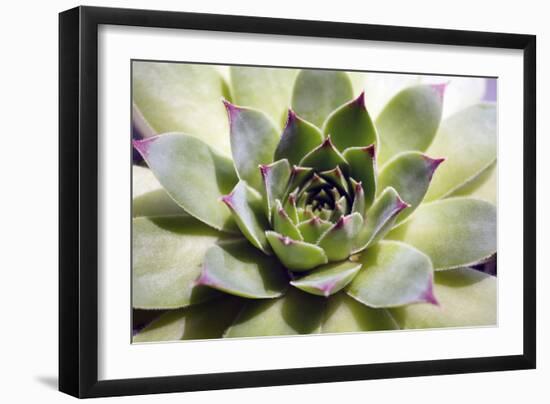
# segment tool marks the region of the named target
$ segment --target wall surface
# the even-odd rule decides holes
[[[0,98],[2,115],[1,212],[0,233],[2,237],[0,296],[2,319],[0,343],[0,370],[3,402],[65,403],[73,399],[56,391],[57,377],[57,56],[57,13],[79,3],[63,0],[54,2],[4,2],[1,25],[2,51]],[[246,0],[221,1],[209,0],[179,2],[163,0],[151,1],[91,1],[89,5],[177,10],[415,26],[530,33],[538,36],[538,203],[538,270],[538,353],[538,370],[527,371],[417,378],[194,393],[109,399],[109,402],[165,403],[254,402],[271,403],[312,401],[318,403],[341,402],[345,399],[355,402],[459,403],[472,402],[548,402],[550,373],[550,324],[548,313],[550,305],[550,273],[546,270],[550,263],[549,233],[542,231],[550,216],[542,207],[550,203],[550,192],[547,183],[550,161],[545,154],[550,147],[548,112],[550,108],[550,76],[542,73],[550,70],[550,28],[544,2],[527,0],[521,2],[477,1],[387,1],[377,2],[346,0],[325,3],[293,0],[262,1]]]

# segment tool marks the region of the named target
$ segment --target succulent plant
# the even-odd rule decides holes
[[[145,314],[150,321],[134,335],[134,342],[186,339],[261,336],[486,325],[496,323],[496,277],[471,269],[496,255],[496,210],[495,206],[496,124],[494,104],[473,96],[473,102],[453,113],[445,110],[446,92],[453,88],[453,81],[431,84],[414,75],[415,83],[392,93],[372,75],[334,71],[230,67],[227,79],[213,66],[141,62],[133,62],[134,127],[142,138],[132,141],[146,165],[134,165],[133,238],[133,304],[136,320]],[[383,107],[368,104],[370,91],[382,93]]]

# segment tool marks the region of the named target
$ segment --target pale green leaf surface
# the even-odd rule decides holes
[[[427,149],[436,134],[441,118],[443,98],[438,87],[429,85],[417,85],[402,90],[392,98],[384,108],[376,120],[376,127],[378,131],[380,141],[379,156],[379,163],[382,164],[398,153],[413,150],[423,151]]]
[[[348,164],[344,157],[334,146],[329,136],[320,145],[304,156],[299,165],[305,167],[309,167],[314,168],[318,171],[326,171],[331,170],[338,166],[346,172]]]
[[[397,215],[408,206],[401,200],[399,195],[394,188],[388,186],[381,194],[367,211],[365,218],[365,222],[355,240],[353,251],[354,253],[362,251],[382,238],[391,230],[395,223]]]
[[[266,216],[270,221],[273,208],[277,199],[283,199],[291,174],[291,169],[288,160],[282,159],[268,165],[264,165],[259,167],[262,177],[263,187],[261,187],[261,192],[264,199],[264,204],[266,211]]]
[[[280,128],[284,125],[286,117],[286,113],[290,103],[294,82],[299,70],[295,69],[236,66],[229,67],[233,97],[236,104],[259,109],[267,113]]]
[[[297,165],[306,154],[323,142],[323,136],[320,130],[316,127],[295,114],[291,109],[288,113],[288,118],[275,152],[275,160],[286,158],[293,165]]]
[[[262,181],[259,166],[273,162],[273,158],[275,150],[279,141],[279,134],[277,129],[272,120],[260,110],[245,108],[236,106],[226,101],[225,104],[230,124],[230,135],[231,151],[235,166],[240,179],[244,180],[252,187],[259,191],[262,186]]]
[[[303,237],[304,241],[309,243],[316,244],[321,236],[323,234],[332,226],[331,222],[323,220],[315,216],[310,219],[303,222],[298,225],[298,229]]]
[[[368,307],[358,302],[342,292],[332,296],[327,301],[327,305],[325,313],[325,317],[322,324],[322,333],[334,333],[355,332],[370,331],[393,330],[399,328],[386,309],[376,309]]]
[[[368,209],[372,204],[376,194],[377,184],[377,176],[375,150],[375,145],[365,147],[354,147],[346,149],[343,154],[350,167],[350,176],[356,181],[361,183],[363,189],[365,201],[365,207]]]
[[[198,286],[194,283],[201,271],[206,251],[220,239],[228,237],[189,216],[185,217],[140,218],[133,219],[132,239],[132,302],[134,308],[149,309],[169,309],[187,306],[213,297],[217,294],[210,289],[202,286]]]
[[[330,135],[334,144],[338,150],[343,151],[350,147],[363,147],[377,143],[377,135],[376,130],[370,116],[365,107],[364,93],[361,93],[359,97],[343,105],[331,113],[327,118],[323,126],[323,133],[325,137]]]
[[[390,310],[394,318],[401,327],[406,329],[429,328],[486,326],[497,325],[497,278],[469,268],[460,268],[447,271],[436,272],[434,286],[439,305],[423,304],[410,305]]]
[[[309,274],[303,277],[289,282],[294,286],[308,293],[316,295],[328,297],[340,291],[350,283],[361,268],[361,264],[349,261],[342,261],[342,262],[326,264],[317,268]]]
[[[135,61],[132,64],[132,89],[133,101],[149,125],[153,128],[156,133],[182,132],[199,138],[209,145],[218,148],[228,155],[230,151],[229,138],[229,129],[225,112],[221,101],[222,97],[229,98],[228,88],[222,76],[214,67],[202,65],[174,63]]]
[[[468,196],[485,200],[495,205],[497,204],[497,188],[498,182],[497,173],[497,163],[495,159],[493,163],[483,170],[475,177],[461,186],[450,194],[449,197],[460,196]]]
[[[496,108],[494,104],[478,104],[467,108],[451,116],[443,122],[433,143],[427,151],[427,155],[446,158],[445,164],[440,167],[437,174],[433,179],[425,199],[427,201],[431,201],[447,195],[476,176],[496,159],[497,145],[496,116]]]
[[[227,293],[247,298],[271,298],[280,296],[286,289],[288,282],[285,269],[276,258],[265,255],[243,240],[221,242],[209,248],[204,258],[203,270],[196,283],[214,288]]]
[[[412,247],[403,243],[392,241],[382,241],[363,252],[359,259],[362,269],[347,288],[347,293],[360,302],[371,307],[380,308],[394,307],[421,302],[435,302],[432,289],[433,267],[429,257]]]
[[[203,304],[181,309],[168,311],[150,324],[133,337],[133,343],[157,342],[166,341],[220,338],[238,314],[243,305],[244,301],[234,297],[223,297]]]
[[[253,301],[248,303],[235,321],[226,332],[225,337],[242,337],[310,334],[319,333],[325,305],[325,299],[321,297],[302,292],[295,288],[291,288],[284,296],[270,301]]]
[[[235,231],[236,227],[229,210],[225,209],[219,200],[221,196],[229,192],[238,181],[231,160],[217,152],[199,139],[186,135],[173,133],[150,138],[142,141],[134,142],[134,147],[139,150],[146,162],[168,194],[188,213],[214,228]]]
[[[318,244],[325,252],[329,261],[338,261],[347,258],[350,254],[354,246],[354,241],[363,224],[363,217],[358,213],[353,213],[347,216],[343,216],[319,238]]]
[[[404,152],[395,156],[383,167],[378,176],[378,183],[379,189],[384,189],[389,186],[393,187],[404,201],[411,205],[400,212],[396,221],[398,223],[402,221],[412,213],[421,203],[427,191],[433,176],[442,159],[433,159],[422,153],[418,152]]]
[[[293,240],[278,233],[271,231],[266,232],[267,239],[276,255],[286,268],[293,271],[306,271],[328,262],[327,257],[323,249],[316,245],[300,241]]]
[[[437,201],[421,205],[413,215],[386,236],[390,239],[400,240],[413,246],[427,254],[431,259],[436,270],[447,269],[471,265],[489,257],[496,252],[496,231],[497,219],[495,206],[485,201],[464,197],[456,197]]]
[[[267,254],[271,251],[265,237],[265,230],[269,228],[268,221],[264,214],[264,208],[262,199],[258,192],[248,186],[246,181],[240,180],[230,194],[221,198],[232,213],[234,219],[242,233],[250,242],[252,245]]]
[[[322,126],[327,116],[338,107],[350,100],[353,96],[353,90],[351,81],[346,72],[322,70],[301,70],[296,79],[294,86],[292,98],[292,107],[297,114],[318,127]]]
[[[132,217],[138,217],[147,216],[151,217],[158,216],[170,216],[187,215],[187,213],[167,194],[150,169],[144,167],[132,165],[132,193],[133,197],[132,204]]]

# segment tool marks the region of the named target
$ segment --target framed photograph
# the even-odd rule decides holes
[[[507,370],[535,368],[535,319],[535,36],[526,35],[157,11],[80,7],[60,13],[60,260],[59,389],[78,398]]]

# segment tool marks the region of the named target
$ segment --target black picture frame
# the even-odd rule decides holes
[[[88,7],[77,7],[59,14],[59,243],[59,391],[81,398],[298,384],[495,371],[536,368],[536,212],[536,36],[527,35],[374,25],[176,12]],[[290,369],[98,381],[98,180],[98,28],[101,24],[202,30],[399,42],[518,49],[523,51],[524,72],[523,83],[523,120],[524,218],[523,241],[523,353],[519,355],[473,358]]]

